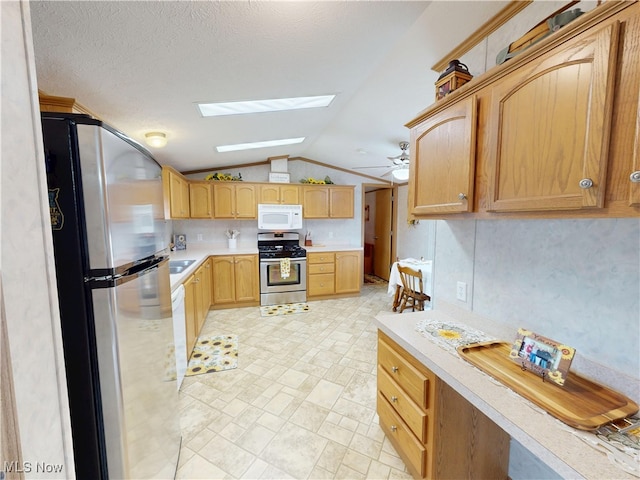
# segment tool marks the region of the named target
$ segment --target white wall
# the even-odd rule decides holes
[[[36,470],[36,462],[63,466],[59,474],[47,474],[47,478],[75,478],[74,468],[57,296],[38,101],[28,2],[0,2],[1,29],[2,87],[1,199],[2,223],[1,257],[4,300],[17,408],[17,417],[23,457],[25,478],[42,478],[43,473]],[[0,470],[4,470],[5,463],[14,459],[1,459]]]

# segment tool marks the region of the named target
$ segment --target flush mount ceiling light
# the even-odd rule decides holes
[[[392,174],[393,176],[396,180],[405,181],[409,179],[409,169],[407,168],[399,168],[394,170],[393,169]]]
[[[197,105],[203,117],[258,113],[312,108],[327,107],[335,97],[335,95],[323,95],[321,96],[314,96],[258,100],[232,102],[210,103],[198,103]]]
[[[162,132],[150,132],[145,134],[145,140],[148,145],[155,148],[161,148],[166,146],[167,142],[166,134]]]
[[[269,147],[295,144],[302,143],[306,137],[298,137],[300,138],[295,138],[276,140],[255,142],[230,145],[225,145],[217,146],[216,150],[221,153],[235,151]]]

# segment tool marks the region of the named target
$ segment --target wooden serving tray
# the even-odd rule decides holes
[[[457,347],[461,357],[514,391],[572,427],[583,430],[594,430],[607,423],[634,414],[639,408],[635,402],[623,395],[604,386],[595,383],[573,372],[569,373],[563,387],[549,381],[543,381],[542,377],[530,371],[523,371],[520,365],[509,357],[511,343],[497,341],[491,341]]]

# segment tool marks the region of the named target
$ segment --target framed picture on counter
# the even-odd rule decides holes
[[[561,386],[563,386],[569,372],[569,368],[575,354],[575,349],[525,329],[519,327],[517,335],[509,355],[511,359],[521,364],[523,370],[528,370],[542,377],[543,381],[549,380]]]

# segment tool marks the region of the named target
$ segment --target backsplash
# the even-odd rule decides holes
[[[442,300],[512,327],[514,332],[520,326],[575,347],[578,355],[637,379],[640,378],[640,363],[637,340],[640,336],[640,249],[640,219],[566,219],[562,220],[510,220],[436,221],[434,287],[435,305]],[[467,303],[456,300],[456,281],[467,282]]]

